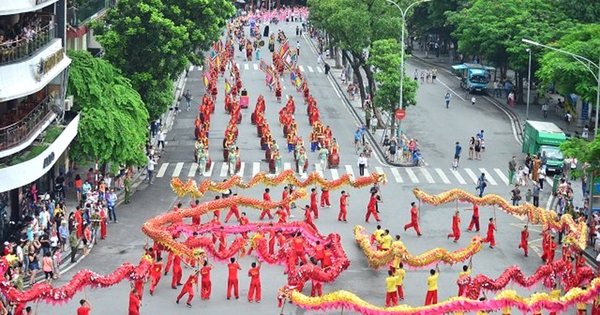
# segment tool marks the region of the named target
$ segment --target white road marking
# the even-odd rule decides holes
[[[492,177],[488,171],[484,168],[479,168],[479,169],[481,172],[486,174],[486,178],[490,184],[495,186],[499,184],[492,178]]]
[[[179,177],[182,169],[184,165],[184,163],[182,162],[178,162],[176,165],[175,169],[172,175],[172,177]]]
[[[337,169],[330,169],[331,173],[332,180],[336,180],[339,179],[339,174]]]
[[[299,68],[301,72],[305,72],[304,68],[301,64],[299,67]]]
[[[448,178],[445,174],[442,169],[438,168],[436,168],[435,171],[436,171],[438,175],[442,180],[445,184],[451,184],[450,180]]]
[[[291,168],[291,163],[287,162],[285,164],[284,162],[283,169],[286,170],[290,170]]]
[[[375,169],[376,173],[381,174],[385,174],[382,167],[375,167]]]
[[[505,185],[509,185],[509,180],[501,170],[497,168],[494,169],[494,170],[496,173],[501,179],[505,184]]]
[[[240,169],[238,173],[236,173],[236,175],[241,176],[243,176],[245,167],[245,162],[241,162],[240,165]]]
[[[162,178],[164,175],[169,165],[169,163],[163,163],[160,168],[156,176],[158,178]]]
[[[317,66],[317,68],[316,66],[317,72],[322,73],[323,73],[323,71],[321,67]]]
[[[460,174],[457,170],[450,169],[452,173],[461,185],[462,184],[467,184],[463,177]]]
[[[244,70],[249,70],[249,64],[244,64]]]
[[[474,184],[477,184],[478,178],[477,174],[476,176],[475,173],[469,168],[465,168],[465,170],[468,175],[472,180]]]
[[[425,177],[428,182],[432,184],[436,182],[435,181],[431,175],[426,168],[421,168],[421,171]]]
[[[253,162],[252,174],[252,178],[253,177],[260,172],[260,162]]]
[[[192,164],[188,173],[188,177],[194,177],[197,171],[199,165],[196,163],[192,163]]]
[[[322,171],[321,163],[315,163],[315,169],[318,174],[322,177],[324,177],[323,170]]]
[[[307,66],[307,68],[309,71],[310,72],[314,72],[313,68],[311,66]]]
[[[225,162],[223,162],[222,165],[219,176],[222,177],[227,177],[229,167],[229,163]]]
[[[405,169],[410,178],[413,183],[419,183],[419,180],[415,174],[412,169],[408,168]]]
[[[205,172],[203,174],[204,177],[209,177],[211,176],[214,169],[216,163],[212,162],[210,167],[209,169],[205,169]]]
[[[435,80],[437,81],[445,87],[463,101],[467,101],[459,94],[463,94],[462,93],[458,93],[451,88],[442,81],[439,79],[439,75],[438,78]],[[452,101],[450,104],[450,108],[452,108]]]
[[[238,69],[240,69],[240,65],[236,63],[237,64],[235,64]]]
[[[397,168],[390,168],[391,171],[393,176],[394,176],[396,182],[399,183],[403,183],[403,180]]]
[[[253,68],[254,70],[258,70],[259,68],[258,64],[253,64]]]
[[[369,177],[370,175],[370,174],[367,168],[365,168],[364,171],[364,175],[362,176],[366,177]]]
[[[353,180],[355,178],[354,173],[352,168],[353,167],[349,165],[345,165],[346,174],[350,175]]]

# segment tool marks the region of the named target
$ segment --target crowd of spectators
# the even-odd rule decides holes
[[[34,40],[36,36],[45,30],[49,22],[49,18],[32,13],[34,14],[22,14],[20,17],[18,22],[12,25],[5,21],[0,21],[0,52],[8,51],[16,47],[22,46]]]

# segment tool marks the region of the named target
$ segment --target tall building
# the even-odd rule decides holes
[[[71,62],[65,53],[66,34],[67,0],[0,0],[0,239],[7,239],[27,216],[34,215],[37,209],[32,203],[41,193],[52,192],[55,178],[69,169],[68,148],[77,134],[79,116],[69,113],[71,101],[65,97],[68,78],[68,68]]]

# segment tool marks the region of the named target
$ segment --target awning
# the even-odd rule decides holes
[[[455,70],[464,70],[468,68],[465,64],[461,64],[459,65],[454,65],[451,67]]]

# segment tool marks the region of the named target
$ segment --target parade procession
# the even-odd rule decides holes
[[[571,184],[576,178],[562,173],[546,179],[546,168],[553,158],[530,158],[534,175],[514,166],[521,162],[510,151],[500,152],[501,141],[514,141],[513,133],[499,131],[492,109],[473,109],[488,100],[465,99],[456,91],[455,75],[438,72],[427,54],[400,69],[416,76],[402,79],[414,81],[416,102],[434,104],[425,98],[436,94],[439,119],[405,108],[383,109],[372,104],[382,100],[363,87],[382,77],[383,68],[365,69],[354,60],[378,58],[378,46],[369,50],[336,49],[334,37],[348,34],[327,34],[311,18],[310,6],[241,10],[245,2],[238,0],[239,14],[227,20],[219,39],[203,52],[202,65],[189,65],[175,88],[180,94],[167,114],[150,126],[146,167],[122,166],[123,175],[107,183],[108,176],[98,176],[98,165],[90,169],[84,184],[79,181],[61,202],[72,194],[77,196],[76,213],[63,220],[45,214],[53,201],[42,198],[44,208],[22,232],[27,247],[8,241],[0,264],[3,301],[0,315],[51,314],[169,314],[242,312],[246,314],[421,314],[600,314],[600,264],[584,255],[597,248],[589,243],[600,230],[600,211],[558,210],[562,202],[575,204]],[[478,133],[469,144],[469,160],[460,162],[462,148],[453,134],[461,124]],[[48,233],[58,240],[42,252],[41,268],[36,255]],[[69,266],[60,263],[60,254],[71,248]],[[549,200],[540,204],[544,181]],[[36,281],[37,269],[43,269],[44,281]],[[449,101],[461,111],[450,113]],[[26,275],[31,281],[25,288],[22,282]],[[425,160],[423,154],[440,156]],[[118,204],[120,222],[115,218]]]

